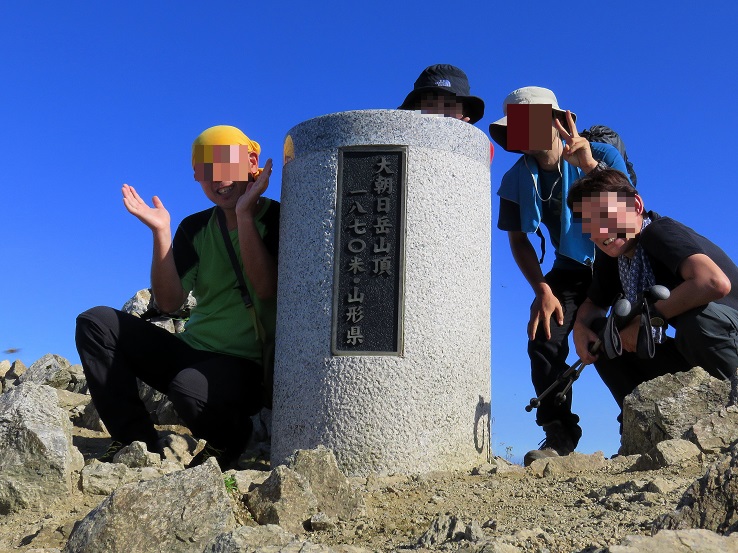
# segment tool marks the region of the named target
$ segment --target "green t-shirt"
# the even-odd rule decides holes
[[[253,318],[243,302],[238,286],[238,281],[226,249],[214,207],[185,218],[179,226],[173,241],[174,260],[185,292],[192,292],[198,302],[185,326],[185,331],[177,336],[194,348],[241,357],[262,364],[262,345],[258,338]],[[256,225],[268,251],[276,258],[278,245],[279,203],[265,198],[264,205],[257,214]],[[250,282],[244,273],[251,300],[264,328],[267,340],[273,340],[276,321],[276,299],[260,300],[254,292]],[[242,270],[243,266],[238,239],[238,232],[236,228],[229,233]]]

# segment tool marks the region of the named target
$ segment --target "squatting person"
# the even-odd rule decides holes
[[[191,291],[197,301],[183,332],[175,335],[140,318],[106,307],[95,307],[77,317],[76,342],[93,401],[113,441],[102,460],[109,461],[120,448],[136,440],[145,442],[150,451],[161,452],[157,433],[138,394],[137,377],[155,389],[166,394],[195,437],[207,440],[208,446],[189,464],[193,467],[213,455],[224,469],[235,465],[252,432],[250,417],[262,407],[264,380],[262,358],[273,340],[275,321],[279,203],[261,196],[267,187],[272,166],[271,159],[259,170],[260,146],[235,127],[222,125],[208,128],[195,139],[192,149],[193,176],[214,206],[184,219],[171,240],[170,216],[160,199],[155,196],[150,207],[129,184],[122,187],[125,208],[152,231],[154,248],[150,280],[156,305],[165,314],[178,311]],[[232,253],[242,274],[236,275]]]
[[[637,385],[661,375],[688,370],[698,365],[717,378],[729,378],[738,367],[738,268],[725,252],[711,241],[678,221],[646,210],[643,200],[623,174],[614,170],[595,171],[579,181],[569,192],[567,203],[591,240],[605,255],[598,255],[594,265],[592,282],[585,300],[579,309],[574,327],[574,339],[577,353],[585,363],[592,363],[622,410],[624,399]],[[663,327],[653,329],[655,356],[641,359],[636,353],[641,318],[635,318],[620,331],[624,354],[613,359],[604,354],[594,355],[588,351],[597,338],[591,327],[620,293],[634,305],[638,296],[654,285],[662,285],[670,290],[670,297],[655,302],[651,317],[664,321],[675,329],[674,338],[666,336]]]

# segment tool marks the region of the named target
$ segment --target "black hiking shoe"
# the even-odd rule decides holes
[[[219,465],[222,472],[232,469],[237,468],[239,458],[241,454],[241,450],[237,451],[216,448],[207,443],[204,447],[192,460],[187,466],[187,468],[193,468],[201,465],[212,457],[215,458]]]
[[[101,462],[108,463],[112,463],[114,456],[126,445],[118,441],[113,440],[108,447],[108,449],[97,459]]]
[[[581,430],[578,425],[569,429],[565,428],[560,421],[554,421],[542,426],[547,437],[539,443],[539,448],[528,452],[524,457],[524,466],[528,466],[534,461],[538,459],[567,455],[573,452],[581,436]]]

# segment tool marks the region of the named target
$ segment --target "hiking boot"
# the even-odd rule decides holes
[[[581,429],[577,426],[571,429],[566,429],[560,421],[554,421],[542,426],[547,437],[539,443],[539,448],[528,452],[524,457],[524,466],[529,466],[534,460],[567,455],[573,452],[581,436]]]
[[[187,468],[193,468],[202,464],[212,457],[215,458],[219,465],[222,472],[232,469],[237,468],[239,458],[241,454],[240,450],[234,453],[234,450],[220,449],[216,448],[207,443],[204,447],[192,460],[187,466]]]
[[[126,445],[118,441],[113,440],[110,444],[107,449],[98,459],[101,462],[108,463],[112,463],[114,456]]]

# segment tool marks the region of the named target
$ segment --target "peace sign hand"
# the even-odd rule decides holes
[[[565,161],[573,166],[581,168],[586,174],[597,166],[597,161],[593,158],[590,146],[588,140],[578,134],[571,111],[566,111],[567,122],[571,132],[567,131],[558,118],[554,118],[554,123],[561,136],[565,140],[565,145],[562,154]]]

